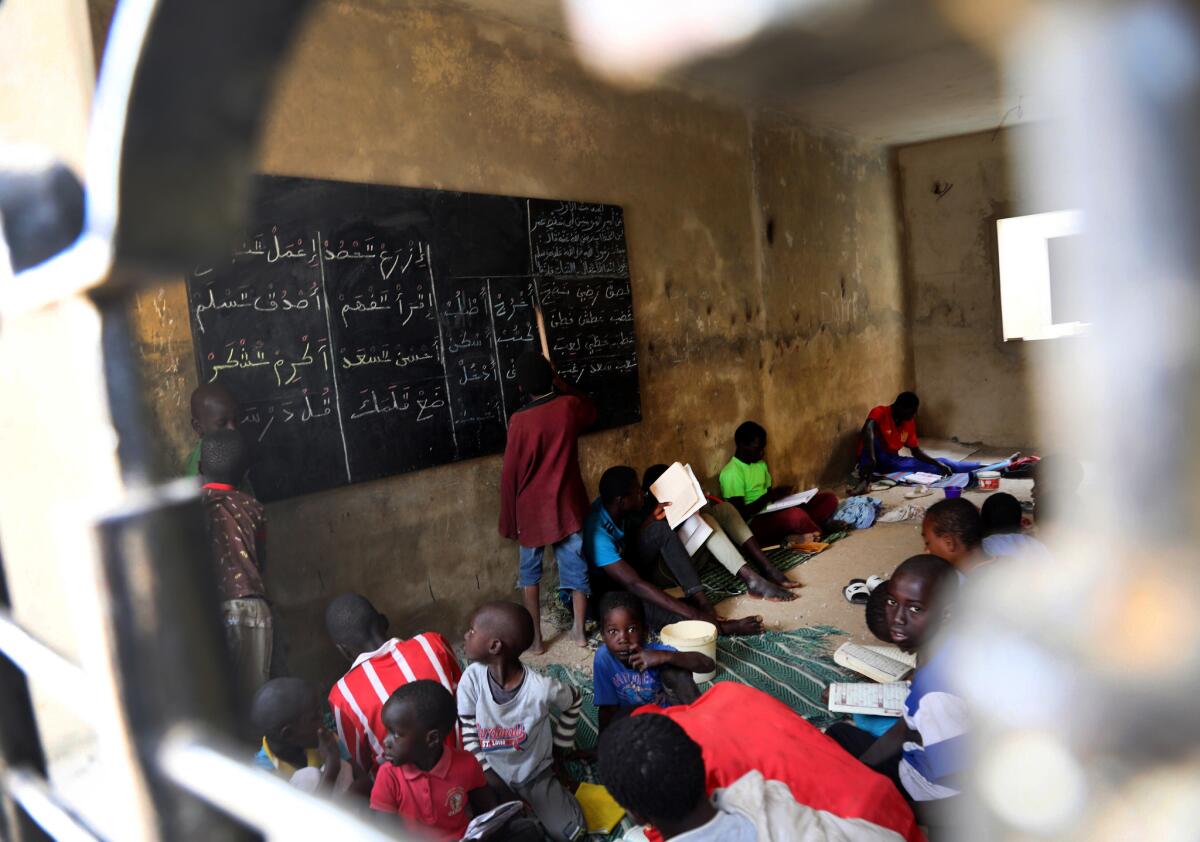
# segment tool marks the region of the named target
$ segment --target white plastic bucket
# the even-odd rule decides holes
[[[716,663],[716,643],[718,632],[716,626],[709,622],[687,620],[664,626],[660,633],[662,642],[682,652],[699,652],[706,655]],[[715,669],[709,673],[693,673],[694,680],[697,684],[713,680],[716,674]]]
[[[993,491],[999,489],[1000,473],[997,471],[980,471],[977,475],[980,490]]]

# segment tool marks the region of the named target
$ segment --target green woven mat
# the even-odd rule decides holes
[[[719,637],[717,645],[718,672],[714,682],[735,681],[760,689],[783,701],[803,717],[820,728],[840,718],[829,713],[820,698],[829,682],[845,679],[850,674],[833,664],[829,651],[828,637],[845,633],[827,625],[785,632],[771,632],[749,637]],[[594,749],[598,736],[598,715],[594,700],[590,669],[574,671],[556,663],[544,669],[547,673],[579,689],[584,700],[576,737],[576,745],[582,749]],[[594,764],[585,762],[568,763],[569,772],[576,780],[597,782]],[[619,840],[632,825],[626,819],[610,836],[592,835],[593,840]],[[702,691],[712,685],[701,685]]]
[[[710,565],[701,575],[701,582],[710,601],[714,604],[724,599],[744,593],[748,590],[745,582],[716,563]],[[799,552],[783,546],[766,553],[769,560],[781,571],[787,571],[809,560],[817,554]],[[823,538],[823,542],[831,544],[845,537],[848,532],[838,532]]]

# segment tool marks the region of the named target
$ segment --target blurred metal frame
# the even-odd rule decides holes
[[[271,96],[271,83],[308,6],[308,0],[122,0],[117,9],[101,69],[90,131],[85,226],[74,243],[22,243],[23,253],[61,253],[0,284],[0,317],[13,318],[87,291],[100,312],[107,415],[116,434],[124,498],[96,523],[99,615],[106,617],[116,718],[132,762],[112,785],[139,790],[150,820],[130,818],[121,838],[176,840],[243,840],[264,834],[297,838],[315,826],[340,827],[348,839],[389,839],[349,813],[246,768],[224,735],[231,733],[234,712],[219,618],[218,594],[194,481],[170,481],[152,462],[129,321],[130,299],[140,284],[185,271],[193,258],[229,243],[242,217],[260,122]],[[7,635],[0,635],[0,787],[3,795],[2,839],[97,838],[96,832],[62,803],[46,780],[46,765],[23,672],[78,694],[80,678],[57,655],[41,647],[8,618],[5,581],[0,567],[0,610]],[[250,825],[270,824],[255,830],[226,816],[231,813]],[[236,778],[238,791],[219,796]]]

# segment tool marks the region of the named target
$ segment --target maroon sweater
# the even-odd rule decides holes
[[[501,507],[499,531],[504,537],[516,540],[524,547],[540,547],[555,543],[582,528],[589,506],[579,467],[577,445],[579,434],[596,420],[596,409],[590,400],[572,395],[561,395],[515,412],[510,420],[501,479]]]

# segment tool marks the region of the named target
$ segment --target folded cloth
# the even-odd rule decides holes
[[[865,529],[873,525],[879,510],[883,505],[880,499],[868,496],[857,496],[844,499],[830,519],[841,521],[851,525],[858,529]]]
[[[804,543],[789,544],[789,549],[806,554],[811,555],[819,553],[828,548],[831,544],[817,541],[802,542]]]

